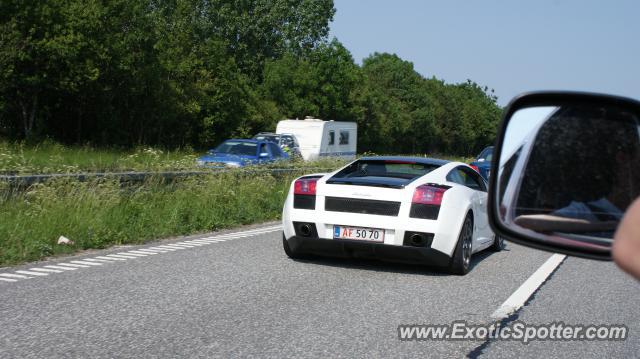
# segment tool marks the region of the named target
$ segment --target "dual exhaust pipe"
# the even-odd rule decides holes
[[[300,232],[300,234],[303,236],[307,237],[311,235],[312,231],[311,226],[308,224],[303,224],[299,226]]]
[[[411,245],[416,246],[424,246],[425,238],[420,234],[415,233],[410,236],[410,239]]]
[[[432,242],[434,235],[433,233],[428,233],[407,231],[404,235],[403,244],[404,246],[419,247],[424,247],[428,248],[431,247]]]
[[[314,223],[302,222],[294,222],[294,227],[296,235],[302,237],[312,238],[316,238],[318,237],[316,227]]]

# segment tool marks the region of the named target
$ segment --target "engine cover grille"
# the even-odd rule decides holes
[[[328,211],[342,212],[366,214],[389,216],[398,216],[401,202],[386,201],[336,197],[325,197],[325,210]]]

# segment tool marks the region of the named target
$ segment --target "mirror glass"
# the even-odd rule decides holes
[[[610,250],[614,233],[620,220],[629,204],[640,195],[640,143],[638,115],[619,107],[586,103],[572,103],[518,108],[508,120],[499,159],[496,210],[502,224],[513,231],[547,244],[553,244],[592,250],[597,252]]]

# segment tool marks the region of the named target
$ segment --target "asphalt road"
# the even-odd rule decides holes
[[[303,262],[287,259],[281,248],[281,234],[276,223],[230,231],[99,251],[0,270],[0,324],[0,358],[115,357],[328,357],[359,358],[392,357],[453,357],[476,356],[499,357],[640,357],[640,314],[638,307],[640,288],[638,282],[621,273],[613,264],[567,258],[521,310],[509,319],[538,325],[559,321],[574,324],[626,324],[630,335],[625,341],[588,342],[582,341],[521,343],[512,341],[399,341],[398,326],[402,324],[448,324],[462,319],[476,324],[493,322],[490,315],[549,258],[551,254],[508,243],[506,251],[475,256],[471,273],[463,277],[449,275],[432,269],[376,262],[317,258]]]

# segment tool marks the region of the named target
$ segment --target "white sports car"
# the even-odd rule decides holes
[[[447,267],[452,273],[465,274],[469,271],[470,258],[473,253],[489,248],[498,251],[504,247],[502,239],[494,235],[488,224],[486,204],[487,200],[487,185],[480,175],[467,164],[436,159],[407,157],[364,157],[332,173],[302,176],[293,181],[283,209],[283,249],[290,258],[297,258],[309,254],[380,259],[384,260]]]

